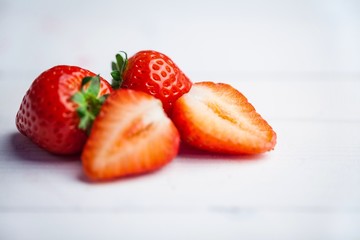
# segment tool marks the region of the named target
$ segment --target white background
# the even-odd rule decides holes
[[[0,82],[2,87],[0,97],[0,239],[253,239],[360,239],[360,1],[353,0],[273,1],[260,0],[252,1],[197,1],[193,0],[173,1],[75,1],[71,0],[55,1],[0,0]],[[67,159],[50,155],[39,149],[17,132],[14,120],[22,98],[31,83],[42,71],[59,64],[78,65],[100,74],[109,80],[110,63],[118,51],[124,50],[131,54],[144,49],[152,49],[167,53],[194,82],[206,80],[229,83],[241,91],[278,133],[278,143],[274,151],[257,157],[239,156],[231,157],[200,153],[184,147],[171,164],[156,173],[102,184],[91,184],[84,179],[78,157]]]
[[[0,4],[1,22],[1,70],[14,69],[21,66],[21,69],[35,69],[39,71],[60,63],[81,65],[101,72],[108,70],[109,62],[117,51],[124,50],[132,54],[141,49],[155,49],[170,55],[187,73],[215,71],[227,72],[335,72],[358,73],[360,64],[360,2],[355,0],[277,1],[256,0],[252,1],[215,0],[203,1],[186,0],[180,1],[141,0],[129,1],[74,1],[70,0],[58,1],[12,1],[2,0]]]

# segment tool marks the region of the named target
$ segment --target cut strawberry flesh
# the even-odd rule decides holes
[[[115,92],[108,98],[104,104],[98,117],[94,122],[89,139],[86,144],[82,156],[83,163],[85,171],[90,178],[95,179],[105,179],[147,172],[160,168],[174,158],[178,152],[179,140],[179,135],[177,130],[162,108],[161,101],[147,94],[131,90],[122,89]]]
[[[276,143],[276,135],[268,123],[256,112],[254,108],[241,93],[229,85],[221,83],[217,84],[210,82],[195,83],[190,92],[184,95],[175,103],[172,118],[180,133],[183,140],[193,146],[206,150],[223,153],[238,154],[248,154],[260,153],[272,150]]]

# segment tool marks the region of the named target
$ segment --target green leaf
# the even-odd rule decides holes
[[[119,52],[124,54],[124,58],[123,56],[121,64],[119,63],[118,62],[119,68],[119,70],[122,75],[125,70],[126,66],[128,62],[128,60],[126,52],[122,51]]]
[[[115,55],[116,61],[117,62],[112,62],[112,69],[111,76],[113,77],[112,82],[112,84],[111,84],[114,89],[120,88],[123,81],[123,75],[125,70],[128,63],[127,55],[126,52],[122,51],[119,52],[119,53]]]
[[[117,71],[120,69],[117,68],[117,64],[114,62],[112,62],[111,64],[111,68],[113,71]]]
[[[73,101],[78,104],[81,105],[85,104],[86,102],[86,100],[84,94],[81,92],[76,92],[72,97],[72,101]]]
[[[76,110],[80,120],[79,123],[78,128],[83,130],[89,133],[93,122],[96,117],[100,111],[102,105],[106,98],[106,96],[102,96],[98,98],[98,95],[100,91],[100,77],[98,74],[97,76],[87,77],[82,78],[82,85],[80,91],[77,92],[71,97],[72,101],[78,104],[78,108]],[[89,84],[86,90],[84,90],[84,86]]]
[[[85,114],[81,119],[80,117],[80,121],[78,127],[79,128],[82,130],[87,131],[89,126],[92,124],[92,120],[88,114]]]
[[[84,86],[89,82],[91,81],[93,77],[91,76],[86,76],[88,77],[84,77],[82,80],[81,86],[83,87]]]
[[[117,70],[111,72],[111,76],[115,79],[119,79],[121,76],[119,71]]]
[[[116,59],[118,70],[120,70],[123,65],[124,65],[125,61],[121,54],[116,54]]]
[[[86,92],[86,93],[91,94],[95,96],[97,96],[100,90],[100,78],[98,74],[97,76],[91,77],[90,84]]]

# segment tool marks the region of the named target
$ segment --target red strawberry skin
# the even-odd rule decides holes
[[[70,99],[74,93],[80,90],[82,79],[87,76],[96,76],[93,72],[87,70],[76,66],[59,65],[49,69],[41,74],[35,79],[25,95],[16,116],[16,126],[21,133],[29,138],[36,144],[48,151],[55,154],[74,154],[79,153],[82,149],[87,137],[86,133],[82,130],[78,129],[79,118],[76,112],[77,104]],[[110,84],[105,80],[101,78],[100,83],[100,95],[109,94],[112,90]]]
[[[178,131],[172,122],[167,116],[162,108],[161,101],[150,95],[142,92],[128,89],[117,89],[106,100],[93,124],[90,135],[85,146],[81,157],[85,174],[89,179],[98,181],[145,173],[161,168],[171,161],[178,153],[180,138]]]
[[[185,93],[189,91],[192,85],[191,81],[187,77],[169,57],[159,52],[151,50],[145,50],[136,53],[131,57],[128,60],[127,66],[124,72],[122,87],[142,91],[154,96],[162,101],[165,112],[170,115],[174,102]]]
[[[276,143],[276,134],[268,123],[258,114],[253,106],[248,101],[245,96],[228,84],[208,82],[195,83],[189,93],[185,94],[175,103],[173,111],[172,118],[180,133],[182,140],[191,145],[197,148],[208,151],[229,154],[257,154],[272,150]]]

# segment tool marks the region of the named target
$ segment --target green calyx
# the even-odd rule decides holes
[[[80,120],[78,128],[83,130],[89,133],[93,122],[100,111],[102,105],[106,99],[107,95],[105,95],[98,97],[100,90],[100,76],[98,75],[96,76],[83,78],[80,91],[79,91],[72,96],[72,101],[78,104],[78,108],[76,110]]]
[[[115,56],[116,58],[116,62],[112,62],[112,70],[111,75],[113,79],[112,80],[112,84],[111,84],[113,89],[117,89],[121,87],[123,80],[123,74],[127,65],[128,61],[127,55],[126,52],[122,51],[121,51]]]

